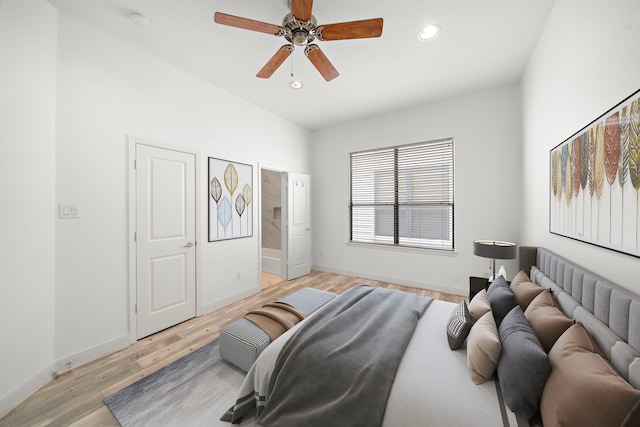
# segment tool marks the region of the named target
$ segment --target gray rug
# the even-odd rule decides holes
[[[106,397],[104,401],[121,425],[125,427],[154,426],[232,426],[219,420],[222,415],[235,401],[245,373],[221,358],[217,340],[178,360],[116,393]],[[252,419],[244,421],[241,425],[255,425]]]

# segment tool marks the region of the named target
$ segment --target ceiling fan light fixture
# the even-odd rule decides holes
[[[306,44],[307,44],[308,35],[309,34],[302,31],[296,31],[292,33],[291,40],[295,45],[302,46]]]
[[[424,41],[432,39],[438,36],[440,32],[441,28],[439,25],[435,24],[424,27],[418,34],[418,36],[419,40]]]

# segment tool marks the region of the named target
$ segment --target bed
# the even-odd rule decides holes
[[[321,382],[332,374],[316,378],[309,373],[314,371],[295,359],[295,339],[304,339],[305,332],[339,301],[340,297],[288,331],[268,346],[248,372],[235,404],[222,419],[246,425],[298,425],[467,426],[471,425],[510,426],[565,425],[584,425],[585,419],[593,425],[638,426],[640,422],[640,297],[543,248],[521,247],[518,280],[512,292],[513,303],[503,306],[500,296],[509,293],[497,279],[488,292],[481,292],[469,303],[455,304],[437,300],[419,302],[426,306],[413,327],[401,326],[412,330],[398,363],[388,394],[384,394],[386,407],[366,398],[358,398],[359,405],[339,409],[321,400],[317,406],[299,407],[299,403],[313,402],[313,393],[300,399],[301,391],[289,384]],[[383,406],[379,421],[362,423],[353,414],[372,412]],[[320,423],[307,414],[322,412],[324,407],[331,424]],[[280,397],[297,396],[291,417]],[[526,319],[539,324],[541,317],[544,331],[536,333]],[[495,332],[485,333],[497,329],[499,353],[495,354]],[[279,390],[280,378],[287,379],[288,388]],[[279,369],[288,364],[299,368],[284,372]],[[595,374],[589,374],[592,362],[597,364]],[[490,311],[477,310],[488,303]],[[551,325],[549,321],[556,318],[562,322]],[[575,366],[585,370],[576,375]],[[605,419],[608,424],[597,424],[599,419]],[[608,375],[604,383],[599,382],[604,374]],[[319,388],[317,395],[322,396],[326,393]],[[477,355],[481,353],[481,363],[477,363]],[[358,385],[359,376],[351,382]]]

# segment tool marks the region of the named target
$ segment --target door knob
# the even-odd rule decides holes
[[[192,247],[195,245],[191,242],[188,242],[187,244],[182,247],[188,248]]]

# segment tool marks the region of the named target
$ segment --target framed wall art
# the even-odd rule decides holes
[[[640,89],[550,151],[550,232],[635,256],[640,258]]]
[[[209,182],[208,193],[209,242],[252,236],[253,226],[253,165],[246,164],[209,157],[208,162],[208,178]]]

